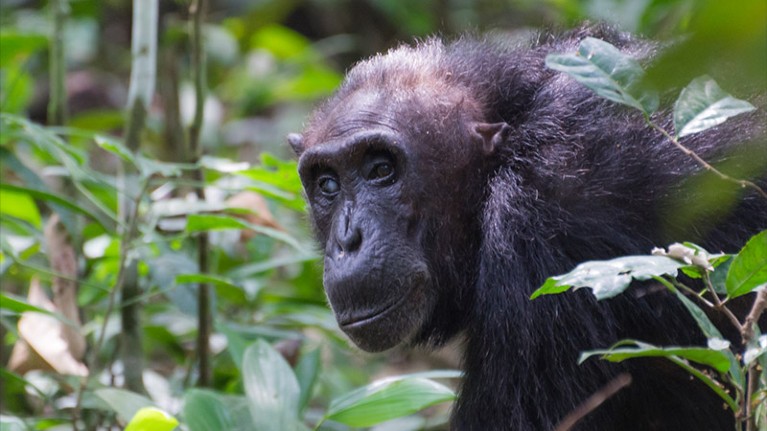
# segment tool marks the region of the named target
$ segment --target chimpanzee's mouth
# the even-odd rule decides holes
[[[358,329],[373,323],[383,318],[399,309],[410,296],[415,289],[411,287],[409,291],[396,300],[382,308],[360,315],[352,315],[347,318],[338,321],[340,327],[345,330],[348,329]]]

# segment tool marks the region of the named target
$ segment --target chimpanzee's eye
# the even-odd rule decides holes
[[[388,162],[380,162],[375,165],[371,171],[370,175],[370,179],[383,179],[388,177],[393,174],[394,170],[392,165]]]
[[[318,179],[318,185],[321,192],[325,195],[329,197],[333,197],[338,194],[340,190],[340,186],[337,180],[333,177],[328,175],[324,175]]]

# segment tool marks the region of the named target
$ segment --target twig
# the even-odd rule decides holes
[[[762,314],[767,307],[767,288],[764,288],[758,292],[751,310],[745,319],[741,331],[741,335],[745,344],[751,341],[754,336],[754,327],[758,322]]]
[[[192,18],[191,38],[192,42],[192,69],[195,93],[195,106],[194,117],[189,129],[189,147],[193,163],[197,163],[202,155],[202,149],[200,143],[200,134],[203,123],[205,96],[205,83],[206,67],[203,46],[202,25],[203,25],[206,6],[206,0],[194,0],[190,8],[190,14]],[[198,325],[197,354],[199,362],[199,378],[198,385],[204,387],[209,386],[211,382],[211,376],[209,340],[211,332],[210,287],[207,283],[199,283],[198,288]],[[209,269],[208,255],[209,251],[208,233],[203,232],[198,235],[198,269],[200,273],[207,273]],[[194,179],[199,185],[196,189],[197,197],[201,200],[205,201],[204,174],[201,167],[193,171]]]
[[[723,313],[730,321],[737,330],[742,333],[743,329],[743,325],[742,325],[737,317],[721,300],[715,290],[712,284],[707,272],[703,277],[706,287],[713,299],[713,308],[718,311]]]
[[[751,344],[755,335],[754,327],[758,324],[759,319],[767,306],[767,288],[764,288],[759,291],[752,307],[745,319],[743,325],[740,329],[744,345],[748,346]],[[746,427],[746,431],[752,431],[756,429],[756,420],[752,406],[752,399],[754,394],[758,388],[758,377],[760,373],[757,369],[757,360],[749,365],[747,372],[748,377],[747,388],[745,398],[745,404],[746,410],[745,415]]]
[[[674,145],[684,153],[696,161],[700,165],[707,170],[713,173],[722,179],[739,185],[744,188],[748,187],[754,190],[767,200],[767,193],[763,189],[753,182],[732,177],[720,171],[703,159],[696,153],[680,143],[678,139],[671,135],[663,128],[647,118],[647,123],[653,128],[658,131],[663,135]]]
[[[632,379],[630,375],[626,373],[622,373],[616,377],[598,391],[593,394],[574,410],[567,415],[557,426],[554,431],[569,431],[573,426],[587,415],[595,410],[608,399],[615,395],[618,391],[631,384]]]

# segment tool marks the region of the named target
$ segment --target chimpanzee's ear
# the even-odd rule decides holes
[[[303,141],[303,137],[299,134],[295,133],[290,133],[287,137],[288,142],[294,152],[296,156],[300,156],[303,152],[305,150]]]
[[[498,123],[474,123],[470,124],[470,131],[472,135],[479,144],[483,152],[488,155],[493,153],[498,145],[504,142],[507,138],[512,128],[506,122],[500,122]]]

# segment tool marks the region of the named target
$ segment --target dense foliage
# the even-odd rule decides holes
[[[0,424],[1,429],[148,429],[231,430],[347,429],[370,427],[400,430],[444,427],[457,371],[421,372],[423,368],[456,368],[449,348],[437,359],[398,352],[371,358],[349,348],[325,303],[318,260],[305,222],[301,185],[283,139],[288,132],[298,130],[312,105],[335,89],[350,62],[415,36],[480,29],[524,38],[527,27],[571,24],[584,19],[609,19],[628,30],[666,39],[689,34],[646,75],[657,86],[682,85],[705,70],[730,89],[728,75],[717,76],[710,66],[734,62],[753,87],[766,87],[764,2],[748,0],[735,7],[722,2],[600,0],[543,2],[366,0],[309,0],[133,2],[77,0],[24,1],[3,2],[0,17],[0,254],[2,345]],[[725,371],[735,380],[765,356],[761,336],[746,361]],[[694,126],[694,114],[680,117],[677,138]],[[652,105],[639,98],[622,102],[650,112]],[[743,390],[725,401],[741,402]],[[682,351],[668,354],[689,359]]]

